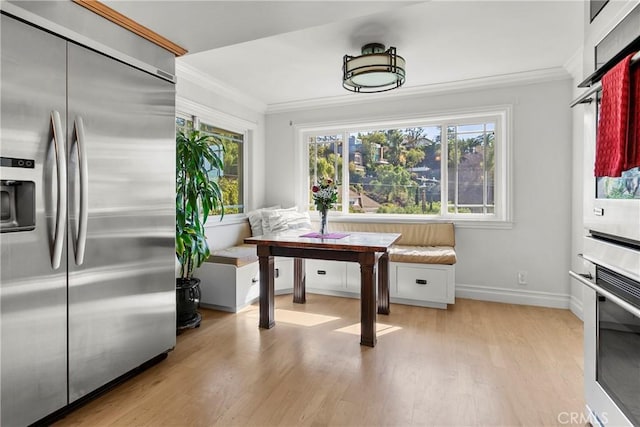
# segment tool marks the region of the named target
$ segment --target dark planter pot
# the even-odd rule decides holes
[[[189,328],[196,328],[200,326],[201,316],[197,311],[200,299],[200,279],[196,278],[186,279],[176,278],[176,300],[177,322],[176,326],[178,331]]]

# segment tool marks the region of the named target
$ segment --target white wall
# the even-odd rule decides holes
[[[514,224],[512,229],[482,229],[457,227],[456,233],[458,260],[456,268],[457,296],[508,302],[568,308],[570,297],[569,271],[571,247],[571,176],[572,154],[572,114],[568,106],[571,99],[573,82],[568,75],[565,79],[498,88],[479,89],[391,99],[364,103],[270,114],[266,115],[266,204],[294,205],[295,201],[294,182],[303,178],[295,176],[295,147],[297,143],[293,125],[321,123],[349,120],[358,121],[418,114],[432,115],[457,110],[508,104],[513,105],[512,128],[513,174],[513,200]],[[529,285],[517,285],[518,270],[527,270]]]

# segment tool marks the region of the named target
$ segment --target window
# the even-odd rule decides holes
[[[308,181],[305,190],[307,206],[313,211],[310,188],[322,176],[332,177],[337,184],[340,192],[339,202],[335,209],[339,214],[357,216],[374,215],[417,216],[504,221],[508,221],[507,184],[507,155],[508,149],[506,137],[507,109],[488,114],[406,121],[379,125],[358,125],[301,131],[308,162]]]
[[[223,202],[225,211],[225,215],[230,214],[244,213],[244,187],[243,183],[244,147],[244,135],[239,133],[223,129],[211,124],[201,122],[199,117],[193,116],[189,118],[178,116],[176,119],[177,130],[187,131],[193,129],[198,129],[204,134],[209,135],[221,144],[218,147],[218,153],[223,161],[223,168],[222,172],[217,171],[209,171],[217,176],[219,185],[223,195]],[[220,214],[220,211],[216,211],[211,214]]]
[[[211,125],[201,123],[200,127],[201,131],[214,137],[221,143],[218,154],[223,160],[223,170],[219,177],[218,182],[223,195],[223,201],[225,209],[225,214],[232,214],[243,213],[244,209],[243,200],[242,175],[243,157],[243,135],[215,127]]]
[[[492,214],[495,206],[494,199],[495,166],[494,162],[495,144],[495,122],[478,124],[451,126],[447,126],[448,156],[447,174],[448,178],[448,212],[455,213],[469,213]]]

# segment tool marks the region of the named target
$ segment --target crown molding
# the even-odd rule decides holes
[[[387,100],[418,96],[427,94],[452,93],[477,89],[483,89],[551,81],[568,79],[572,77],[564,66],[544,69],[498,75],[487,77],[455,81],[414,87],[403,87],[390,92],[370,94],[351,94],[273,104],[268,104],[265,114],[273,114],[298,110],[310,109],[333,106],[360,104],[383,99]]]
[[[256,112],[264,114],[267,109],[267,104],[258,99],[213,77],[189,65],[177,60],[176,63],[176,74],[178,78],[182,78],[203,88],[211,91],[223,97],[231,99],[248,108]]]
[[[285,112],[334,106],[360,104],[383,99],[387,100],[443,93],[453,93],[477,89],[484,89],[536,83],[567,79],[572,77],[575,67],[581,66],[581,50],[571,57],[564,66],[516,73],[506,74],[413,87],[403,87],[390,92],[363,94],[350,94],[272,104],[267,104],[262,101],[209,75],[189,65],[176,61],[176,75],[214,93],[236,101],[242,105],[256,112],[264,114],[275,114]]]

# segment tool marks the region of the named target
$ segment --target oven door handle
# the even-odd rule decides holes
[[[636,307],[605,289],[599,286],[595,283],[589,280],[583,276],[570,270],[569,275],[581,283],[597,292],[599,294],[618,305],[632,314],[640,318],[640,309]]]

